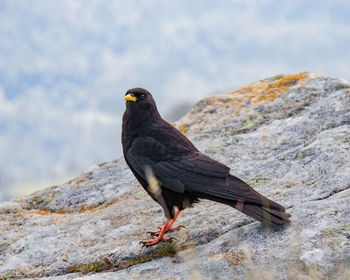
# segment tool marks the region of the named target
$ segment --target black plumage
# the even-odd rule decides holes
[[[126,103],[126,109],[123,116],[122,135],[123,152],[126,162],[137,179],[153,199],[161,205],[167,218],[172,219],[162,232],[155,232],[152,241],[144,241],[145,245],[152,245],[162,240],[167,240],[163,236],[166,231],[172,230],[171,227],[177,216],[175,209],[182,210],[201,199],[208,199],[229,205],[259,221],[265,223],[281,225],[289,222],[289,216],[281,205],[264,197],[243,181],[229,173],[229,167],[199,152],[191,142],[173,126],[161,118],[152,96],[147,90],[140,88],[136,88],[128,90],[125,97]],[[158,188],[154,189],[149,181],[156,178]]]

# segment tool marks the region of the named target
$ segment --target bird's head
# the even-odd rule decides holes
[[[139,113],[146,117],[146,115],[157,115],[159,114],[154,100],[150,92],[142,88],[134,88],[129,90],[128,90],[125,95],[124,100],[126,100],[126,110],[130,112],[129,113],[133,114],[137,114]]]

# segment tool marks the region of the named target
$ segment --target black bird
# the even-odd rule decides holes
[[[147,90],[140,88],[135,88],[127,91],[124,98],[127,102],[122,125],[122,139],[123,151],[126,162],[137,179],[150,196],[162,206],[167,219],[161,230],[152,232],[153,239],[140,242],[147,246],[170,240],[164,237],[165,232],[179,229],[179,227],[171,227],[181,211],[201,199],[208,199],[231,206],[251,217],[261,222],[269,224],[282,225],[289,222],[290,215],[285,212],[285,208],[279,204],[264,197],[243,181],[229,173],[230,168],[223,164],[201,153],[186,137],[170,124],[161,118],[153,98]]]

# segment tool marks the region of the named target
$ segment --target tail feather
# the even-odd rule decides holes
[[[268,224],[283,225],[291,222],[289,221],[290,214],[285,212],[285,208],[281,205],[267,198],[256,191],[246,183],[238,178],[230,175],[230,186],[234,191],[239,185],[239,189],[244,190],[244,192],[250,194],[242,196],[242,200],[236,201],[231,200],[228,204],[247,215],[263,223]]]
[[[282,211],[278,211],[270,208],[257,206],[258,205],[253,205],[245,204],[242,210],[240,211],[244,213],[247,215],[263,223],[268,224],[282,225],[285,224],[290,223],[289,217],[291,216],[287,213]]]
[[[283,225],[284,224],[290,223],[289,216],[290,218],[290,214],[286,213],[284,207],[277,203],[267,198],[256,191],[246,183],[238,178],[230,175],[229,182],[230,193],[225,198],[221,196],[206,193],[202,194],[201,193],[201,197],[229,205],[260,222],[267,224]],[[226,191],[227,194],[227,188]]]

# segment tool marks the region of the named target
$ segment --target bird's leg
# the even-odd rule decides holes
[[[180,226],[182,225],[176,227],[172,227],[172,226],[176,220],[179,215],[181,211],[181,210],[178,209],[175,214],[173,219],[169,220],[170,221],[165,231],[165,232],[172,231],[180,230],[181,227],[185,227],[184,226]],[[147,232],[149,233],[153,236],[156,236],[160,234],[162,229],[161,227],[161,229],[157,231]]]
[[[159,233],[160,234],[155,235],[151,240],[146,240],[139,242],[141,243],[145,246],[147,247],[148,246],[154,245],[160,242],[161,241],[169,241],[172,239],[170,238],[165,238],[164,235],[169,224],[172,220],[166,220],[166,221],[163,226]]]
[[[178,209],[175,214],[173,219],[170,222],[166,231],[166,232],[170,231],[174,231],[178,230],[182,227],[183,227],[185,226],[180,226],[182,225],[176,227],[172,227],[172,226],[176,220],[179,215],[181,211],[181,210]]]

